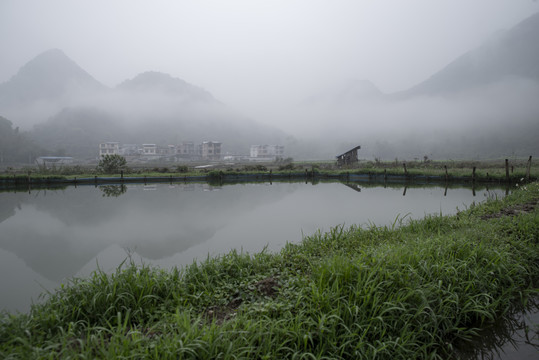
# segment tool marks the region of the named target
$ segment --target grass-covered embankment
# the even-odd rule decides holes
[[[43,305],[34,305],[29,314],[3,315],[0,322],[0,358],[83,358],[260,359],[371,358],[384,359],[444,358],[451,355],[453,345],[457,340],[473,337],[477,330],[508,311],[515,302],[525,301],[530,293],[536,293],[539,277],[539,183],[527,185],[506,198],[473,207],[454,216],[429,216],[422,220],[411,220],[400,226],[345,229],[341,227],[305,238],[300,244],[289,244],[279,253],[240,254],[235,252],[181,269],[165,270],[127,265],[110,275],[98,271],[89,278],[74,280],[57,291]]]
[[[26,167],[17,169],[9,168],[4,172],[0,172],[0,188],[55,186],[60,185],[128,183],[199,181],[226,183],[248,181],[279,181],[308,180],[312,181],[329,180],[352,181],[414,181],[426,183],[498,183],[513,184],[523,181],[536,181],[539,177],[539,166],[535,161],[532,165],[531,158],[527,161],[514,159],[506,162],[502,160],[478,161],[419,161],[401,162],[361,161],[357,164],[344,167],[337,166],[335,162],[310,162],[284,163],[279,161],[262,165],[215,163],[202,168],[195,166],[180,165],[173,167],[166,166],[149,168],[145,167],[128,167],[107,173],[94,166],[63,166],[58,168]]]

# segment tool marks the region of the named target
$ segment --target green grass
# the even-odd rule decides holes
[[[214,167],[206,169],[196,169],[191,165],[163,164],[151,167],[127,167],[124,171],[124,177],[182,177],[195,177],[206,176],[210,179],[216,178],[230,180],[237,176],[268,176],[270,171],[276,176],[287,176],[291,174],[299,178],[303,178],[307,169],[309,177],[314,173],[315,177],[321,178],[328,177],[343,177],[348,174],[367,175],[404,175],[403,162],[405,162],[408,175],[413,178],[419,176],[444,177],[447,169],[449,181],[458,181],[464,178],[471,179],[474,166],[476,170],[476,181],[506,181],[505,159],[496,160],[470,161],[461,160],[429,161],[373,161],[362,160],[357,164],[349,167],[341,168],[337,167],[335,161],[313,162],[276,163],[227,165],[214,163]],[[43,178],[72,180],[76,178],[111,177],[120,177],[120,174],[105,174],[97,170],[95,166],[74,165],[48,168],[40,167],[10,168],[0,173],[0,181],[11,181],[14,175],[23,182],[28,178],[29,173],[31,179],[38,180]],[[515,183],[526,177],[527,159],[510,159],[510,182]],[[531,181],[539,179],[539,166],[536,159],[532,161],[530,172]]]
[[[392,226],[360,228],[339,227],[305,238],[300,244],[288,244],[278,253],[263,252],[250,255],[236,251],[179,269],[163,270],[146,266],[136,266],[126,260],[112,275],[98,271],[88,278],[74,279],[50,295],[43,304],[34,305],[29,314],[3,314],[0,318],[0,359],[45,358],[266,359],[442,359],[452,355],[454,343],[471,340],[478,331],[509,311],[515,303],[525,303],[531,294],[538,294],[539,266],[539,218],[538,213],[539,183],[525,185],[503,200],[491,200],[451,216],[429,216],[420,220],[397,219]]]

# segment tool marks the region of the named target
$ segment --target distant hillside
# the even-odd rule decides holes
[[[341,143],[336,151],[361,145],[361,156],[372,159],[421,158],[427,155],[431,158],[491,158],[510,156],[536,156],[539,152],[539,100],[539,13],[518,24],[511,29],[495,36],[481,46],[462,55],[429,78],[405,91],[391,94],[384,94],[368,81],[353,81],[335,89],[327,89],[319,95],[311,97],[293,109],[293,119],[310,125],[306,130],[313,139],[320,139],[320,149],[330,149]]]
[[[108,89],[96,80],[58,49],[53,49],[40,54],[26,64],[7,82],[0,84],[0,113],[8,117],[18,125],[26,127],[43,120],[52,115],[63,107],[72,105],[78,99],[104,92]]]
[[[43,152],[43,149],[41,149],[30,140],[27,135],[21,132],[18,127],[14,128],[12,122],[5,118],[0,116],[0,166],[2,166],[17,163],[33,163],[34,159],[38,154]]]
[[[251,120],[237,116],[231,113],[219,112],[215,113],[201,112],[194,114],[174,112],[166,116],[162,113],[158,118],[142,112],[138,117],[134,115],[127,118],[110,110],[105,110],[95,107],[81,107],[66,108],[42,124],[37,124],[30,133],[35,142],[41,146],[49,149],[56,155],[64,155],[73,156],[79,159],[96,159],[98,151],[98,144],[105,141],[118,141],[124,143],[155,143],[161,145],[178,144],[184,141],[201,142],[207,140],[215,140],[223,143],[223,155],[227,152],[239,154],[248,154],[250,145],[260,143],[275,143],[282,144],[286,135],[280,130],[259,124]]]
[[[37,56],[21,68],[18,73],[5,83],[0,84],[0,104],[5,105],[10,105],[10,103],[22,104],[47,99],[55,99],[75,93],[81,95],[106,90],[105,86],[101,84],[69,58],[60,50],[53,49],[45,52]]]
[[[223,151],[248,155],[250,145],[261,143],[283,143],[285,135],[282,131],[268,126],[264,126],[233,111],[213,97],[210,92],[164,73],[154,72],[145,72],[123,82],[113,89],[108,88],[100,83],[59,50],[54,49],[40,54],[23,66],[17,74],[7,82],[0,85],[0,115],[6,116],[17,126],[29,128],[33,127],[29,134],[34,141],[50,153],[90,159],[95,158],[99,143],[105,141],[118,141],[128,143],[176,144],[182,141],[195,141],[214,140],[223,142]]]
[[[158,72],[146,72],[136,76],[135,78],[125,81],[117,86],[117,90],[127,92],[150,93],[164,94],[177,97],[184,102],[189,103],[197,102],[216,103],[217,101],[209,92],[199,87],[190,84],[181,79],[172,77],[170,75]]]
[[[424,95],[441,95],[453,93],[479,87],[513,78],[524,78],[539,81],[539,13],[528,18],[509,30],[494,37],[480,47],[464,54],[433,75],[428,79],[407,90],[393,95],[398,98],[403,98]]]

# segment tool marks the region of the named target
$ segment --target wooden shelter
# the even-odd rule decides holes
[[[337,165],[340,166],[346,165],[350,165],[358,163],[358,151],[361,147],[360,146],[356,146],[356,147],[340,155],[336,156],[337,160]]]

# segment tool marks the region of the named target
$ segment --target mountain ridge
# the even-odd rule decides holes
[[[16,74],[7,81],[0,85],[0,104],[6,104],[6,101],[12,100],[19,104],[23,104],[35,101],[57,97],[66,96],[68,92],[80,91],[84,94],[90,93],[96,91],[104,91],[106,87],[94,78],[71,59],[66,56],[64,52],[58,49],[50,49],[38,55],[22,66]]]
[[[425,80],[403,91],[391,94],[390,97],[399,99],[417,96],[435,96],[455,93],[492,84],[512,78],[524,78],[539,81],[539,12],[522,21],[510,29],[503,32],[485,42],[480,46],[461,55]]]

